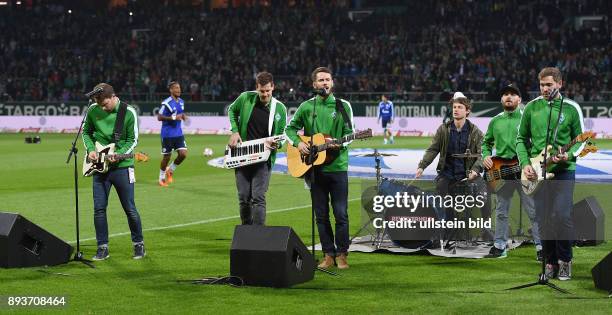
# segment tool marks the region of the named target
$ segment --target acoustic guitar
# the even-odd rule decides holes
[[[353,140],[364,139],[372,137],[372,129],[367,129],[343,137],[339,139],[334,139],[321,133],[318,133],[313,136],[313,144],[310,148],[310,152],[314,152],[314,156],[310,162],[310,155],[304,155],[295,147],[291,145],[287,149],[288,171],[294,177],[301,177],[313,166],[327,164],[331,163],[338,155],[339,150],[331,150],[332,145],[340,145]],[[308,143],[310,142],[310,136],[300,136],[301,141]]]

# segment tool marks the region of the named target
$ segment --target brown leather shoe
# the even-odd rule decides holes
[[[337,256],[338,269],[348,269],[349,267],[347,260],[347,255],[348,254],[344,253]]]
[[[318,268],[327,269],[333,267],[335,263],[334,261],[334,257],[333,257],[329,255],[325,254],[324,258],[318,266]]]

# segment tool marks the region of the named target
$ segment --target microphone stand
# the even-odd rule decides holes
[[[312,190],[315,183],[315,171],[313,163],[316,159],[316,153],[314,149],[315,120],[317,116],[316,114],[317,96],[316,92],[313,102],[313,107],[311,129],[311,133],[309,141],[309,152],[307,160],[308,164],[312,166],[309,172],[310,191],[312,197]],[[315,212],[314,203],[311,202],[311,233],[312,251],[312,255],[315,260],[315,266],[316,270],[326,273],[330,275],[338,276],[338,274],[328,270],[318,267],[318,260],[316,260],[315,247]]]
[[[95,268],[91,261],[84,258],[83,254],[80,249],[80,233],[79,212],[78,189],[77,155],[78,151],[76,143],[80,135],[86,118],[90,107],[92,102],[91,98],[90,98],[78,130],[71,147],[66,163],[67,165],[70,161],[70,159],[74,157],[74,180],[75,202],[75,209],[76,231],[76,245],[77,243],[76,251],[74,257],[71,261],[77,261],[82,263],[92,268]]]
[[[545,198],[544,206],[545,205],[544,213],[544,228],[540,227],[540,231],[545,232],[540,235],[542,247],[543,257],[541,264],[541,272],[537,281],[531,283],[510,288],[506,290],[514,290],[521,289],[537,285],[544,285],[565,294],[571,294],[569,291],[565,290],[550,282],[545,273],[546,263],[546,233],[549,229],[548,224],[548,212],[551,205],[549,201],[550,189],[546,182],[546,174],[548,165],[547,161],[548,157],[548,151],[551,119],[553,110],[554,99],[559,90],[557,90],[552,92],[548,102],[550,109],[547,125],[547,131],[541,172],[542,179],[543,181],[541,189],[543,190],[541,195]],[[561,102],[559,112],[559,118],[555,127],[554,136],[552,143],[554,145],[556,141],[559,124],[562,113],[563,103],[563,99],[561,96]]]

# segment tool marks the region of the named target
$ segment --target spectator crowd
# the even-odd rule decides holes
[[[309,72],[317,66],[328,66],[334,71],[337,90],[344,94],[391,93],[397,98],[409,101],[436,100],[441,94],[459,90],[494,100],[500,87],[510,82],[517,83],[524,92],[538,90],[537,72],[544,66],[558,66],[564,75],[566,94],[579,102],[611,99],[612,24],[608,16],[612,6],[608,0],[537,0],[485,0],[479,1],[442,0],[438,1],[409,1],[396,5],[391,1],[362,1],[368,7],[352,8],[349,1],[315,1],[275,2],[275,6],[256,6],[211,10],[145,1],[131,2],[129,6],[102,10],[72,10],[62,5],[43,3],[29,10],[0,8],[0,100],[43,101],[81,100],[83,93],[99,82],[110,82],[122,96],[132,100],[158,100],[166,91],[167,81],[178,80],[187,99],[197,101],[230,101],[242,91],[254,88],[254,73],[265,70],[274,73],[277,93],[282,99],[299,100],[308,97],[310,89]],[[575,22],[578,16],[604,16],[599,20],[584,27]],[[372,11],[372,15],[361,17],[348,14],[355,9]]]

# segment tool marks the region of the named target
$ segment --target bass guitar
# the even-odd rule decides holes
[[[517,180],[521,178],[521,169],[517,158],[509,159],[494,156],[490,158],[492,159],[493,165],[490,169],[485,170],[483,177],[487,183],[490,190],[494,191],[498,191],[503,185],[506,180]]]

